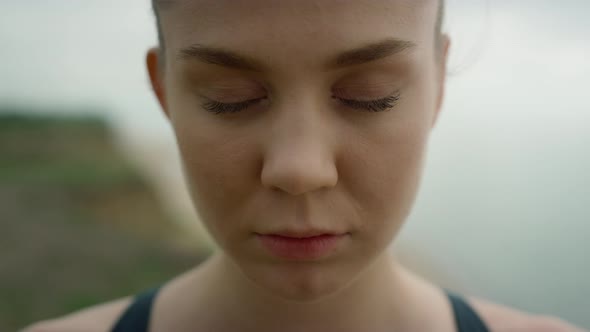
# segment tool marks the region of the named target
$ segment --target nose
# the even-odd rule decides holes
[[[292,195],[299,195],[335,186],[338,180],[338,174],[334,160],[334,146],[328,129],[329,123],[315,112],[302,112],[290,109],[277,116],[268,130],[268,134],[265,138],[266,145],[261,174],[261,181],[264,187],[285,192]]]

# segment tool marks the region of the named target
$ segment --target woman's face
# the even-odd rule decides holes
[[[179,0],[161,12],[166,58],[162,81],[157,78],[156,52],[149,53],[148,62],[152,81],[176,135],[190,192],[203,222],[220,247],[249,279],[282,296],[293,299],[313,299],[332,293],[350,283],[384,252],[408,215],[416,195],[427,141],[438,112],[444,79],[444,58],[437,58],[434,34],[438,0],[378,0],[308,0],[286,1],[264,0],[235,1],[229,0]],[[329,254],[311,259],[288,259],[275,255],[262,246],[258,234],[289,232],[304,233],[308,230],[346,234]]]

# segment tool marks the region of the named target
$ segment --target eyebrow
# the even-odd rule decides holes
[[[363,46],[362,47],[346,51],[336,56],[333,60],[328,63],[328,67],[334,68],[357,65],[377,60],[397,54],[407,50],[413,49],[416,46],[414,42],[392,38],[390,38]]]
[[[181,50],[178,54],[178,59],[185,60],[195,59],[205,63],[213,64],[235,69],[255,71],[263,71],[264,65],[255,60],[226,49],[208,46],[200,44],[194,44]]]
[[[402,40],[394,38],[390,38],[371,43],[357,48],[345,51],[331,58],[324,66],[334,69],[350,66],[358,65],[385,58],[414,48],[416,44],[410,41]],[[201,44],[194,44],[180,50],[178,54],[178,59],[187,60],[194,59],[202,62],[235,69],[262,72],[267,66],[254,59],[223,48],[206,46]]]

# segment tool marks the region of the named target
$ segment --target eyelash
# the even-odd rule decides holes
[[[391,95],[381,99],[365,101],[333,97],[349,107],[363,111],[370,112],[381,112],[389,110],[395,106],[399,100],[401,96],[400,92],[398,91]],[[207,111],[215,114],[230,113],[234,113],[239,112],[265,98],[259,98],[241,102],[233,103],[223,103],[209,99],[203,103],[203,108]]]
[[[217,114],[228,113],[234,113],[238,112],[259,101],[264,98],[257,98],[259,99],[254,99],[241,102],[233,103],[223,103],[213,100],[209,99],[203,104],[203,108],[207,111]]]
[[[401,96],[399,92],[397,92],[387,97],[375,100],[364,101],[347,99],[336,98],[346,105],[354,109],[359,109],[364,111],[373,112],[380,112],[389,110],[395,106],[399,100]]]

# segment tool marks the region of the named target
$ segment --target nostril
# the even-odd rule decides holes
[[[275,192],[287,193],[291,195],[299,195],[335,186],[337,176],[334,169],[308,169],[304,172],[291,169],[282,168],[282,169],[271,172],[267,169],[265,174],[263,174],[262,179],[263,186]]]

